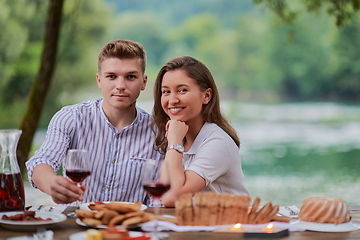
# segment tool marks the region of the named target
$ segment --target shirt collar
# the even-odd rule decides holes
[[[196,153],[201,145],[211,133],[211,130],[215,124],[213,123],[205,122],[194,141],[189,151],[188,151],[183,154],[196,154]]]
[[[111,123],[107,117],[102,107],[103,99],[99,99],[98,102],[98,106],[99,110],[101,113],[106,122],[107,125],[112,127],[116,129]],[[126,129],[133,126],[133,125],[137,124],[140,120],[141,114],[140,115],[141,109],[136,106],[136,116],[132,123],[128,126],[123,129]]]

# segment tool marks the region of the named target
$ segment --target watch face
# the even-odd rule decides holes
[[[175,146],[177,147],[177,149],[182,152],[184,151],[184,146],[179,144]]]
[[[184,151],[184,146],[180,144],[174,144],[176,145],[172,145],[167,148],[167,150],[172,149],[174,149],[181,153],[185,152]]]

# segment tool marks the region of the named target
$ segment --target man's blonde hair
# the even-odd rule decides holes
[[[115,40],[111,41],[104,45],[98,56],[98,70],[100,73],[101,69],[101,63],[105,60],[109,58],[128,59],[134,59],[138,58],[141,62],[141,67],[144,75],[145,71],[146,65],[146,52],[143,48],[141,44],[130,40],[124,39],[117,39],[119,40]]]

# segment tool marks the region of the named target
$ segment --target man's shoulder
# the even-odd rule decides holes
[[[99,100],[91,100],[83,101],[83,102],[71,105],[64,106],[61,110],[66,111],[72,111],[87,112],[95,110],[93,109],[98,109],[101,99],[97,99]]]
[[[141,118],[139,119],[147,120],[151,119],[152,116],[147,112],[143,109],[137,106],[136,108],[137,112],[137,115]]]

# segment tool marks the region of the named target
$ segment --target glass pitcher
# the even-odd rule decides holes
[[[22,132],[21,130],[17,130],[0,130],[0,212],[9,211],[23,211],[25,206],[25,195],[23,182],[20,170],[17,159],[16,152],[18,141]]]

